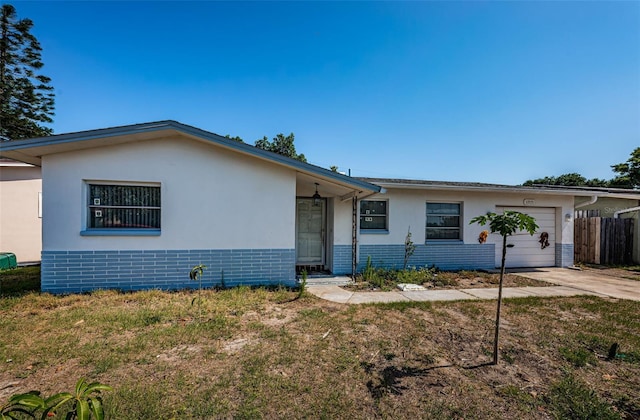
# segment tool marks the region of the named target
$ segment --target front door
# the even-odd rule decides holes
[[[323,198],[318,205],[314,205],[314,200],[310,198],[297,198],[296,215],[296,265],[319,265],[323,266],[325,263],[325,211],[326,203]]]

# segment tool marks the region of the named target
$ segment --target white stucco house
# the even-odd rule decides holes
[[[22,264],[40,262],[42,245],[41,234],[42,221],[41,194],[41,167],[7,159],[0,159],[0,252],[10,252],[16,255],[17,262]]]
[[[513,266],[567,266],[573,264],[573,215],[575,191],[570,190],[481,184],[354,178],[272,153],[171,120],[0,143],[0,156],[43,168],[42,290],[59,294],[105,288],[129,290],[148,288],[174,289],[195,286],[187,280],[190,267],[201,263],[208,266],[203,280],[209,285],[220,284],[224,275],[225,285],[296,284],[296,267],[343,275],[362,268],[369,256],[375,265],[401,267],[408,228],[417,247],[410,265],[435,265],[443,269],[492,268],[499,264],[500,242],[491,236],[486,244],[479,244],[477,239],[483,227],[468,224],[471,218],[487,212],[513,208],[535,216],[541,230],[535,235],[517,235],[510,238],[515,244],[508,261]],[[547,232],[550,244],[542,249],[538,241],[541,232]]]

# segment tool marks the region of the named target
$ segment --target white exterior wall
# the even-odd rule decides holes
[[[57,223],[45,223],[43,231],[43,250],[130,250],[195,249],[293,249],[295,245],[295,206],[296,184],[295,172],[261,160],[190,140],[180,139],[164,139],[50,155],[43,157],[43,205],[45,217]],[[85,229],[87,217],[86,181],[140,182],[159,183],[161,187],[161,236],[81,236],[80,232]]]
[[[42,190],[41,172],[39,167],[17,164],[0,167],[0,252],[8,252],[15,253],[18,263],[40,261],[42,246],[42,220],[39,216],[39,195]]]
[[[334,225],[334,245],[351,245],[352,241],[352,201],[351,199],[344,201],[338,199],[334,199],[334,215],[333,219]]]
[[[429,191],[409,189],[395,189],[387,188],[387,194],[378,194],[368,198],[372,200],[388,200],[389,224],[389,234],[375,234],[359,233],[359,243],[365,245],[403,244],[409,227],[411,230],[413,242],[417,244],[425,244],[426,202],[462,202],[462,235],[464,244],[476,244],[481,231],[487,229],[476,224],[470,225],[469,221],[474,217],[490,212],[495,212],[497,206],[524,206],[524,200],[534,200],[532,207],[556,207],[556,242],[560,244],[573,244],[573,217],[570,222],[565,221],[565,214],[573,214],[573,196],[553,196],[535,195],[524,193],[511,193],[443,191]],[[350,204],[349,203],[348,223],[350,235],[351,217]],[[491,236],[489,240],[495,242],[499,239]],[[343,220],[336,220],[336,224],[344,224]],[[445,243],[448,241],[435,241]]]

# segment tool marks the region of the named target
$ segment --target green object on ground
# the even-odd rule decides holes
[[[4,253],[0,253],[0,270],[11,269],[16,268],[17,266],[17,262],[15,254],[6,252]]]

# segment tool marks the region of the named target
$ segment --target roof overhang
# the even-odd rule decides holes
[[[615,189],[616,190],[589,190],[582,188],[555,188],[540,186],[533,187],[519,186],[514,186],[495,184],[471,183],[457,182],[427,181],[394,179],[358,178],[364,181],[376,184],[388,189],[410,189],[440,191],[488,192],[537,195],[548,195],[582,197],[592,197],[592,196],[640,200],[640,191]]]
[[[219,135],[174,121],[163,121],[64,134],[23,140],[6,141],[0,143],[0,157],[7,158],[41,167],[42,157],[46,155],[151,140],[157,140],[165,138],[185,138],[209,144],[280,165],[327,182],[342,186],[351,190],[366,192],[367,194],[381,192],[382,188],[377,185],[323,168],[274,153],[262,150],[250,145],[229,139]]]

